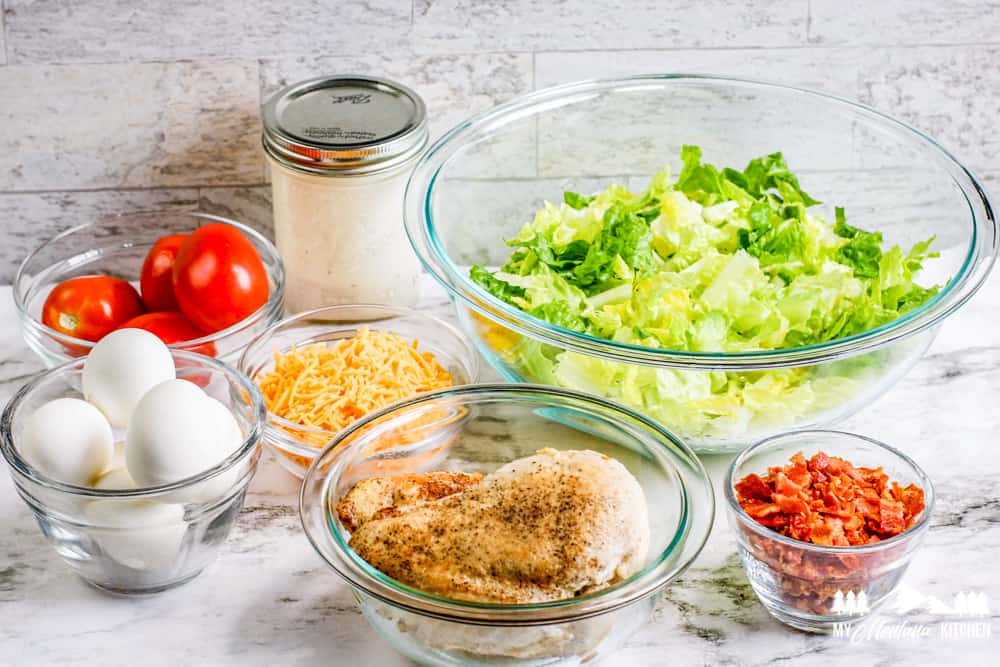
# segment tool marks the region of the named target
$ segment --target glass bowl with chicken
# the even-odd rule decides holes
[[[368,623],[396,650],[422,664],[547,665],[590,663],[612,652],[649,618],[659,591],[688,567],[704,546],[714,519],[714,495],[705,469],[687,445],[657,423],[617,403],[579,392],[546,386],[489,384],[451,388],[426,394],[370,415],[338,435],[316,459],[304,477],[300,501],[302,525],[317,552],[350,586]],[[406,430],[411,445],[386,449],[380,443]],[[430,460],[423,449],[440,449],[442,431],[449,433],[445,455]]]

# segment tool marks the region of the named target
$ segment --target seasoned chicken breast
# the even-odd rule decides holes
[[[647,506],[640,484],[620,462],[596,452],[543,450],[532,456],[514,461],[460,491],[437,499],[394,506],[393,512],[369,515],[368,508],[384,503],[350,500],[359,516],[372,516],[368,521],[351,520],[357,526],[349,545],[368,563],[391,577],[429,593],[455,599],[512,604],[542,602],[570,598],[612,585],[640,570],[645,562],[649,541]],[[382,489],[375,496],[384,500],[389,493]]]
[[[397,515],[415,503],[442,498],[459,492],[484,478],[481,474],[454,472],[434,472],[365,479],[357,484],[338,502],[337,511],[343,524],[352,532],[373,518]]]

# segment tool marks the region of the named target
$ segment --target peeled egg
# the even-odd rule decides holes
[[[113,469],[124,468],[126,464],[125,459],[124,441],[117,441],[114,446],[114,453],[106,471],[107,472]]]
[[[139,400],[153,387],[165,381],[175,379],[176,373],[173,358],[167,346],[156,336],[145,330],[128,328],[114,331],[102,338],[92,349],[85,361],[82,376],[83,396],[102,411],[114,426],[127,427],[131,415]]]
[[[234,453],[244,443],[244,436],[233,414],[223,403],[212,397],[206,397],[210,412],[214,413],[217,437],[220,444],[220,458],[212,465],[217,465]],[[232,489],[245,469],[238,464],[204,482],[186,490],[182,497],[184,501],[193,502],[209,502],[220,498]]]
[[[145,570],[170,566],[175,561],[188,527],[183,519],[184,513],[183,505],[131,499],[94,500],[88,504],[85,511],[87,517],[94,527],[91,531],[91,535],[109,557],[128,567]]]
[[[172,483],[207,470],[224,460],[227,453],[219,434],[222,429],[218,422],[218,412],[202,389],[185,380],[174,379],[159,384],[144,395],[133,412],[126,435],[126,462],[128,471],[139,486],[152,486]]]
[[[225,406],[222,402],[210,396],[206,396],[210,410],[213,414],[217,429],[217,433],[223,453],[223,458],[230,456],[243,443],[244,437],[241,429],[230,409]]]
[[[81,486],[90,485],[109,465],[113,457],[114,441],[111,426],[105,416],[91,404],[77,398],[59,398],[45,403],[25,420],[18,449],[26,461],[45,474],[61,482]]]
[[[97,489],[106,490],[120,490],[137,488],[137,486],[125,467],[115,467],[105,472],[94,482],[93,487]]]

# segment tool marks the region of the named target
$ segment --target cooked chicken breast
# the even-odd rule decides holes
[[[349,544],[368,563],[391,577],[429,593],[455,599],[512,604],[542,602],[570,598],[612,585],[643,568],[649,544],[647,506],[640,484],[620,462],[596,452],[543,450],[533,456],[513,461],[460,492],[402,506],[389,513],[360,523]]]
[[[415,503],[442,498],[459,492],[483,479],[482,474],[454,472],[433,472],[417,474],[407,474],[390,477],[370,478],[357,483],[338,503],[337,512],[342,522],[350,531],[354,531],[367,522],[375,518],[397,515]]]

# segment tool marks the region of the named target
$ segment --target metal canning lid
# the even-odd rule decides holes
[[[426,109],[423,101],[415,92],[400,84],[379,78],[347,75],[315,78],[294,84],[273,95],[263,106],[263,146],[268,155],[277,162],[294,170],[333,176],[367,174],[388,170],[408,162],[419,155],[427,144]]]

